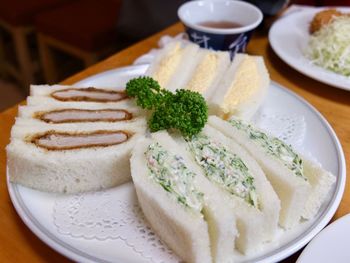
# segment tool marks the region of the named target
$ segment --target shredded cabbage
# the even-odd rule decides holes
[[[306,51],[306,55],[314,64],[330,70],[348,77],[350,76],[350,15],[342,15],[344,16],[334,17],[332,22],[322,27],[310,37],[308,47]]]

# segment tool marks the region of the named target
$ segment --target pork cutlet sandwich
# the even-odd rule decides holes
[[[138,138],[146,132],[146,122],[141,111],[123,91],[115,91],[114,89],[86,88],[56,85],[52,86],[42,85],[31,87],[31,97],[28,98],[29,106],[19,106],[19,115],[11,132],[11,141],[7,148],[7,153],[10,181],[44,191],[53,192],[71,193],[91,191],[117,186],[130,180],[129,155]]]
[[[99,190],[119,185],[130,180],[129,161],[129,154],[139,136],[145,134],[146,124],[144,120],[126,123],[121,122],[111,123],[95,123],[49,124],[45,123],[41,124],[33,120],[27,119],[18,119],[11,132],[11,141],[7,148],[8,165],[10,181],[16,183],[39,190],[51,192],[72,193]]]

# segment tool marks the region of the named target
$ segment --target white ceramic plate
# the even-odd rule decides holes
[[[312,64],[304,55],[304,51],[307,46],[309,37],[309,24],[316,13],[323,9],[321,8],[312,8],[293,12],[278,20],[274,23],[269,32],[269,41],[273,50],[283,61],[296,70],[309,77],[332,86],[347,90],[350,90],[350,77],[346,77]],[[344,8],[336,8],[344,12],[350,12],[350,8]]]
[[[283,259],[292,254],[307,244],[317,233],[323,229],[333,216],[340,202],[344,189],[346,173],[344,155],[340,144],[335,133],[326,120],[309,104],[297,95],[275,83],[272,83],[265,103],[263,107],[271,111],[286,114],[296,114],[304,117],[307,125],[304,143],[305,149],[310,152],[320,161],[324,168],[333,173],[337,178],[329,199],[321,208],[314,220],[310,222],[305,230],[294,236],[287,242],[254,259],[257,262],[275,262]],[[77,238],[59,233],[53,219],[53,210],[55,202],[59,199],[59,195],[41,192],[8,182],[8,187],[11,199],[19,215],[28,227],[44,242],[59,252],[76,261],[83,262],[148,262],[119,239],[103,240]],[[109,86],[122,87],[129,78],[142,74],[148,65],[142,65],[108,71],[85,79],[76,84],[87,86]],[[132,183],[111,190],[116,194],[122,196],[132,190]]]
[[[349,214],[337,220],[320,232],[308,245],[303,251],[298,259],[297,263],[307,263],[311,262],[324,263],[332,262],[343,263],[349,262],[350,258],[350,252],[349,248],[350,240],[350,214]]]

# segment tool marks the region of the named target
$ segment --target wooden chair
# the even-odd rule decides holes
[[[78,0],[39,14],[34,21],[37,29],[40,58],[46,80],[49,83],[54,83],[58,81],[58,69],[60,65],[56,65],[55,56],[52,50],[58,49],[82,60],[86,67],[97,62],[98,59],[110,53],[116,45],[116,25],[121,2],[118,0]]]
[[[2,36],[0,34],[0,67],[2,72],[5,72],[13,77],[28,90],[30,84],[35,82],[35,78],[34,74],[38,67],[38,63],[34,61],[29,47],[28,38],[30,34],[33,34],[34,30],[33,23],[35,14],[44,10],[57,6],[62,3],[68,0],[32,0],[28,1],[18,0],[0,0],[0,25],[1,29],[9,33],[15,50],[15,63],[14,63],[8,59],[5,53],[5,44]]]

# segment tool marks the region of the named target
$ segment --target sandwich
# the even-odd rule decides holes
[[[245,54],[236,54],[230,66],[217,86],[215,91],[209,101],[209,105],[210,113],[220,116],[226,119],[233,115],[240,118],[246,119],[250,119],[254,114],[262,103],[267,93],[270,81],[268,72],[266,68],[262,57],[258,56],[252,56]]]
[[[236,222],[238,234],[235,243],[235,247],[243,254],[252,254],[260,250],[264,242],[270,241],[275,237],[278,225],[280,206],[280,202],[275,192],[259,166],[251,156],[238,144],[215,129],[207,125],[199,134],[181,143],[184,148],[190,153],[192,161],[201,167],[202,173],[206,178],[218,191],[222,197],[221,204],[228,213],[232,213],[232,217],[236,217]]]
[[[155,58],[151,64],[145,74],[146,75],[151,77],[157,81],[161,87],[169,90],[174,92],[176,89],[185,88],[182,85],[182,76],[191,69],[194,65],[196,60],[193,58],[196,57],[199,50],[199,46],[195,44],[184,44],[180,42],[171,42],[164,47]]]
[[[70,102],[78,102],[101,103],[109,103],[111,104],[123,101],[128,99],[124,89],[120,89],[108,87],[99,88],[93,87],[78,87],[74,86],[54,85],[31,85],[30,90],[30,95],[27,99],[27,105],[35,105],[41,103],[36,103],[35,97],[45,97],[48,101],[45,103]],[[43,100],[40,101],[43,102]]]
[[[220,80],[224,75],[227,69],[230,64],[230,57],[229,52],[219,51],[215,51],[204,49],[200,49],[196,57],[190,57],[186,59],[189,61],[194,61],[195,63],[194,67],[188,71],[184,70],[182,73],[184,81],[178,87],[188,89],[192,91],[198,92],[203,95],[206,100],[209,100],[214,92],[216,91]]]
[[[187,89],[201,93],[205,99],[209,99],[212,93],[216,88],[220,79],[230,64],[230,57],[229,52],[219,51],[215,51],[201,48],[197,45],[189,43],[173,42],[163,48],[155,59],[151,64],[146,74],[147,75],[152,77],[158,81],[162,87],[174,92],[178,89]]]
[[[233,262],[234,242],[237,233],[233,213],[227,211],[222,205],[225,201],[219,191],[203,176],[197,166],[192,163],[187,155],[166,132],[152,133],[152,139],[144,139],[138,143],[138,147],[134,148],[130,162],[131,166],[131,173],[139,203],[146,218],[153,229],[170,248],[186,262],[229,262]]]
[[[146,122],[142,119],[132,122],[116,122],[112,123],[102,122],[97,125],[93,122],[53,124],[38,121],[28,118],[18,118],[11,131],[11,141],[6,149],[10,181],[16,183],[42,191],[64,193],[74,193],[98,190],[117,186],[130,180],[129,155],[138,138],[144,135],[146,130]]]
[[[188,89],[192,91],[199,92],[208,102],[210,113],[226,118],[232,115],[246,119],[250,119],[258,109],[262,103],[266,95],[270,82],[269,75],[264,63],[263,58],[259,56],[252,56],[245,54],[236,54],[231,64],[230,60],[230,56],[229,52],[209,50],[200,48],[194,44],[186,44],[179,42],[171,42],[162,49],[151,64],[145,75],[152,77],[159,82],[160,86],[173,92],[177,89]]]
[[[234,140],[248,151],[259,164],[265,173],[268,179],[271,183],[281,202],[280,225],[286,229],[291,228],[299,223],[301,218],[310,219],[314,217],[323,203],[327,198],[332,187],[335,181],[335,176],[321,167],[318,163],[308,160],[299,154],[289,145],[277,138],[241,120],[233,118],[227,122],[215,116],[210,116],[208,123]]]

